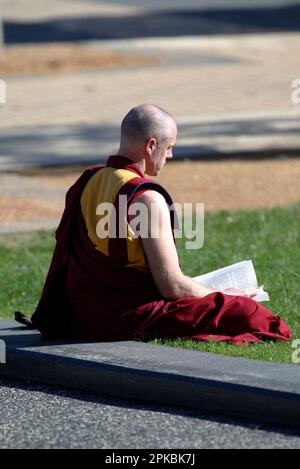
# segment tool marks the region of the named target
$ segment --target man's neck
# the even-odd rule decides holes
[[[143,174],[145,174],[146,167],[145,162],[145,160],[140,157],[138,153],[139,152],[134,153],[130,152],[127,150],[125,150],[120,147],[117,154],[119,156],[124,157],[130,160],[137,165]]]

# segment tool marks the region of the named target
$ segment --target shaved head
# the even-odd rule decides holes
[[[155,105],[146,103],[137,106],[130,110],[123,120],[121,127],[121,140],[118,155],[122,156],[138,164],[143,173],[156,176],[168,160],[173,158],[172,150],[176,142],[177,132],[177,125],[175,119],[166,111]]]
[[[175,121],[173,117],[166,111],[155,105],[146,103],[137,106],[130,110],[123,120],[121,127],[121,141],[134,144],[142,143],[146,141],[150,138],[154,138],[159,141],[163,140],[166,136],[171,123],[174,125]]]

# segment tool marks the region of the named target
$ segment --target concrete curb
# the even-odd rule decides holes
[[[237,358],[135,342],[76,343],[72,342],[42,342],[37,332],[26,329],[14,321],[0,320],[0,336],[6,345],[6,364],[0,364],[0,376],[74,388],[80,390],[108,395],[114,397],[128,398],[155,403],[193,408],[204,412],[248,419],[275,425],[285,425],[296,428],[300,428],[300,369],[294,365],[278,364]]]

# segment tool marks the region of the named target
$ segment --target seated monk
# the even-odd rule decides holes
[[[33,326],[41,331],[43,338],[72,338],[105,341],[162,338],[187,338],[200,341],[221,340],[234,344],[242,344],[246,342],[261,342],[269,339],[286,341],[291,339],[290,330],[282,319],[251,298],[258,294],[257,290],[233,290],[219,291],[199,285],[181,272],[173,234],[174,222],[170,209],[173,200],[163,187],[144,175],[156,176],[168,160],[172,158],[172,149],[176,142],[177,130],[176,122],[170,114],[154,105],[144,104],[131,109],[122,122],[120,147],[117,156],[110,156],[105,166],[98,166],[87,169],[67,193],[65,210],[56,233],[56,245],[52,261],[40,301],[32,317]],[[151,236],[148,229],[137,237],[130,227],[130,207],[138,202],[147,208],[148,228],[153,221],[152,208],[158,215],[159,236]],[[116,220],[116,226],[103,236],[106,227],[103,207],[113,207],[115,211],[106,221]]]

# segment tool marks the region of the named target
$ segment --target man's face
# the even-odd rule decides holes
[[[177,126],[175,122],[171,122],[167,129],[164,137],[160,140],[150,139],[154,141],[149,145],[149,149],[148,154],[146,160],[146,174],[153,176],[157,176],[165,164],[167,159],[171,159],[173,156],[173,148],[176,142],[177,132]]]

